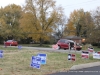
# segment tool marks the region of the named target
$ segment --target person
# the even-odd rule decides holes
[[[5,43],[5,40],[4,42],[4,47],[6,48],[7,47]]]

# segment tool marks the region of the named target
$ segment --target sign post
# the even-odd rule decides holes
[[[69,54],[70,52],[70,41],[69,43]]]

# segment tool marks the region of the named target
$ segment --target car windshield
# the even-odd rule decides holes
[[[14,40],[9,40],[6,42],[12,42]]]
[[[60,39],[59,42],[64,43],[65,43],[66,40],[64,39]]]

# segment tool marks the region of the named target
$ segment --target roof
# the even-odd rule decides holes
[[[82,38],[81,37],[73,36],[69,36],[65,37],[66,39],[73,40],[81,40]]]

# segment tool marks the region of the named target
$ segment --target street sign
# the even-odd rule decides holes
[[[41,64],[46,64],[46,62],[47,54],[43,54],[41,53],[36,56],[39,56],[41,59]]]
[[[0,50],[0,58],[3,58],[3,50]]]
[[[38,56],[32,56],[31,65],[31,67],[35,68],[40,69],[41,63],[41,58]]]

